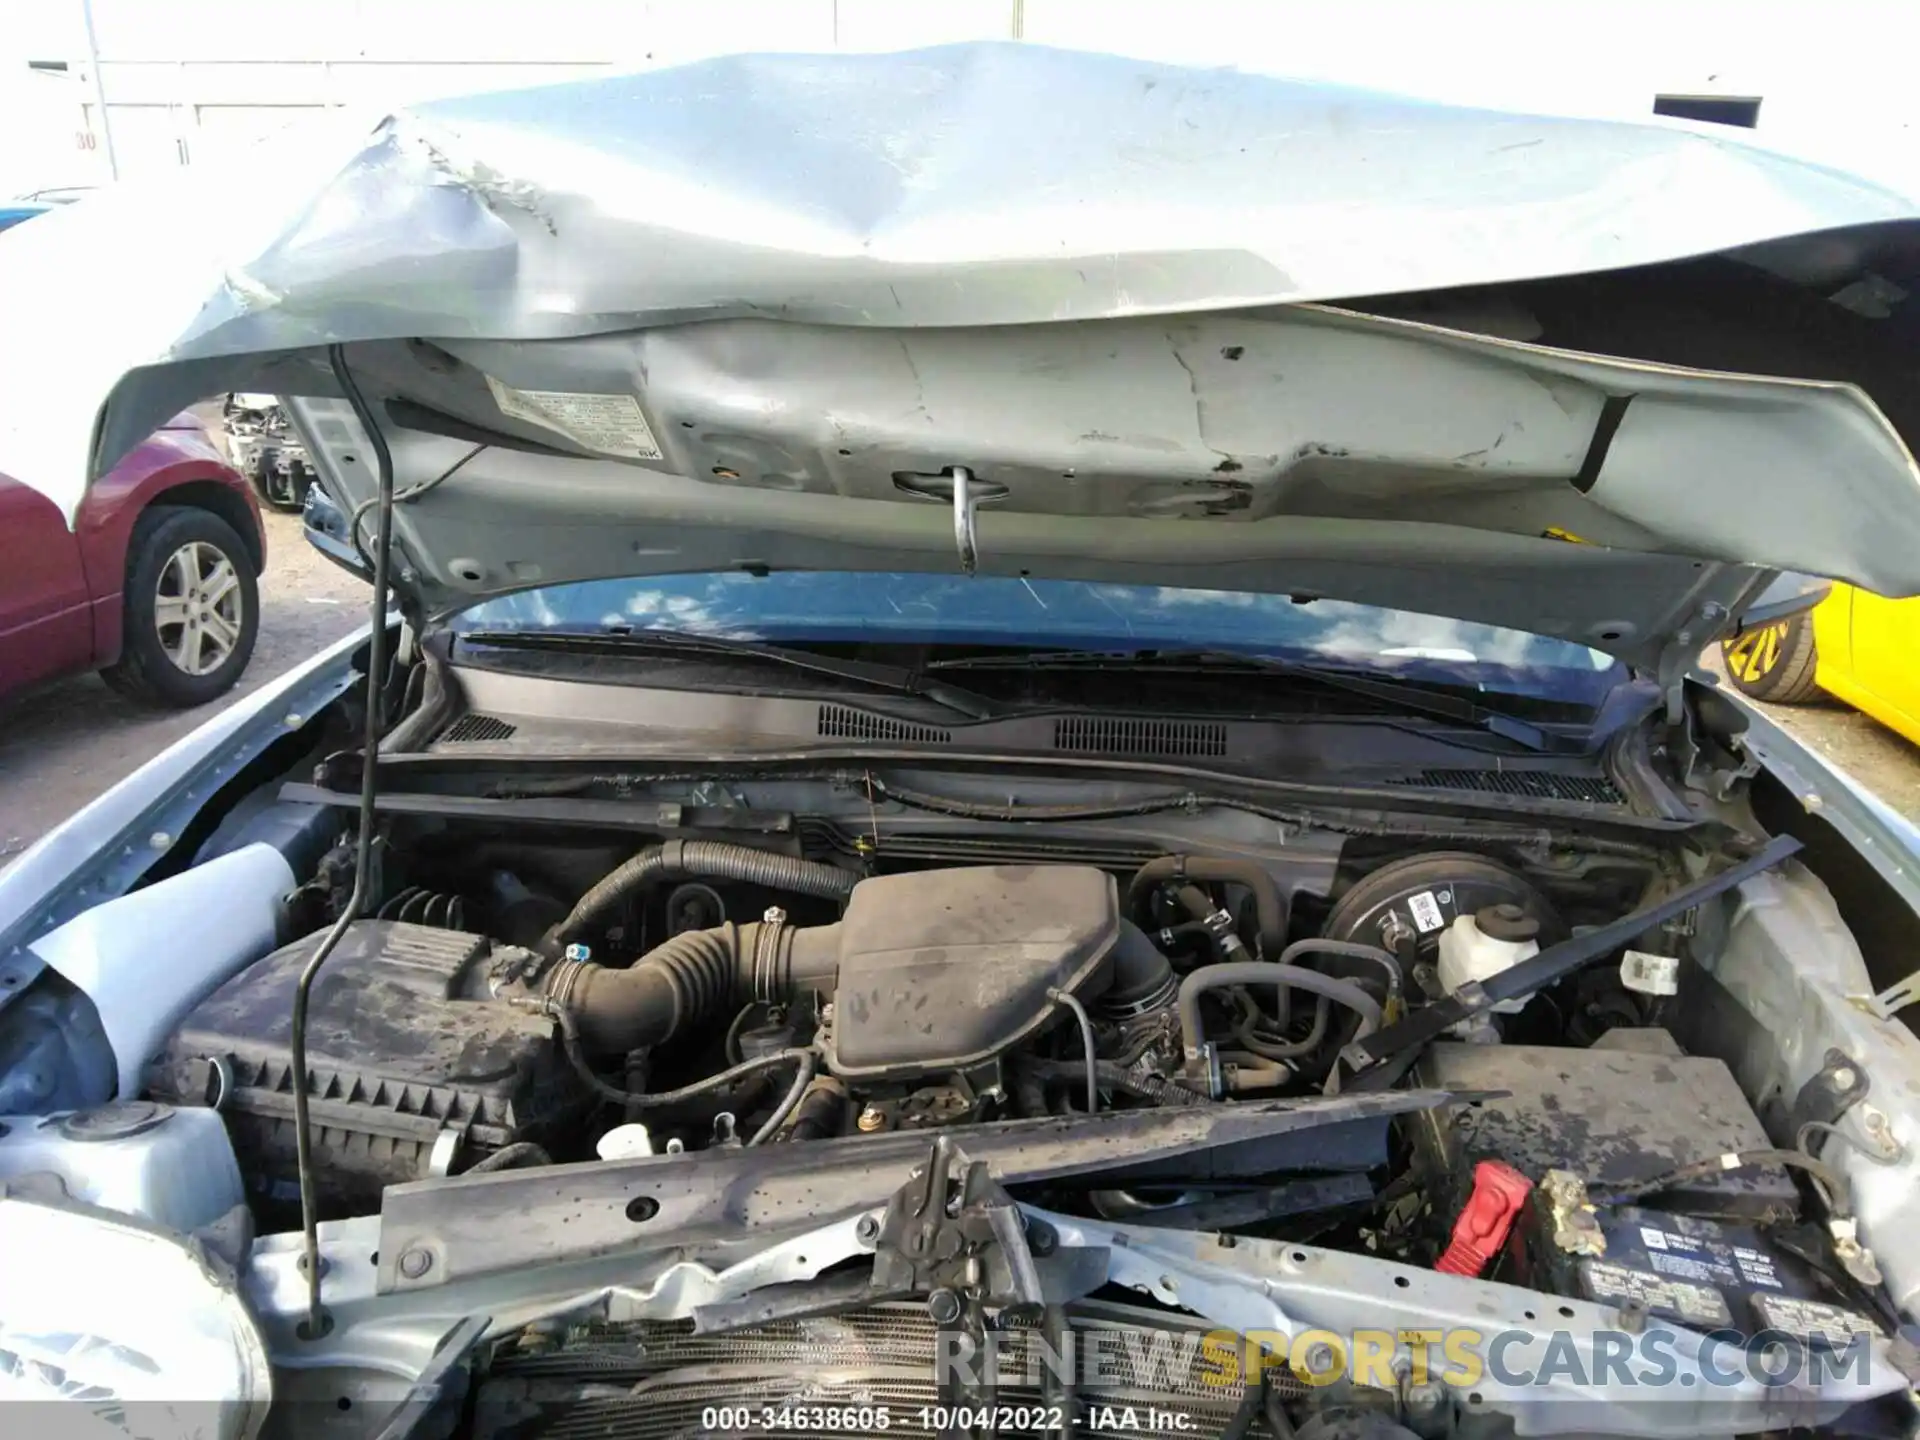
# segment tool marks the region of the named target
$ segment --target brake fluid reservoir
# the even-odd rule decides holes
[[[1443,990],[1450,995],[1466,982],[1483,982],[1539,952],[1537,919],[1516,904],[1486,906],[1472,913],[1458,915],[1440,937],[1437,974]],[[1515,1013],[1526,1004],[1525,998],[1499,1002],[1494,1008],[1497,1013]]]

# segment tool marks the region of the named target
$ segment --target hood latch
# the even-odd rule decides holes
[[[764,1287],[745,1297],[694,1307],[695,1334],[717,1334],[785,1320],[843,1313],[882,1303],[919,1297],[940,1329],[964,1338],[960,1345],[982,1345],[994,1312],[1013,1308],[1035,1312],[1081,1298],[1107,1283],[1109,1252],[1105,1247],[1063,1247],[1051,1226],[1026,1216],[992,1175],[986,1161],[967,1158],[948,1135],[935,1139],[925,1164],[894,1194],[883,1213],[860,1218],[855,1236],[874,1250],[871,1271]]]

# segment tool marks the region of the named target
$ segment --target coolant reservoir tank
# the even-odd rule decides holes
[[[1518,904],[1498,904],[1458,916],[1440,936],[1437,974],[1444,991],[1450,995],[1467,982],[1483,982],[1539,952],[1539,921]],[[1513,1013],[1524,1007],[1525,999],[1503,1001],[1494,1007],[1498,1013]]]

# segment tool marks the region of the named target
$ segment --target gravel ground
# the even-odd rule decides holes
[[[1920,823],[1920,748],[1875,720],[1832,701],[1821,705],[1797,707],[1769,707],[1769,713],[1815,751],[1877,793],[1890,806],[1910,820]]]
[[[1920,749],[1897,733],[1865,715],[1824,696],[1811,704],[1791,706],[1764,705],[1768,715],[1819,755],[1850,774],[1908,819],[1920,823]],[[1708,669],[1725,676],[1716,651],[1702,658]]]
[[[261,583],[262,621],[254,657],[236,689],[216,704],[189,711],[156,711],[122,699],[91,674],[55,682],[0,702],[0,867],[68,815],[236,698],[246,695],[365,621],[366,587],[318,555],[302,538],[298,516],[266,514],[269,562]],[[1920,749],[1871,719],[1835,703],[1768,708],[1792,732],[1881,795],[1900,812],[1920,822]]]

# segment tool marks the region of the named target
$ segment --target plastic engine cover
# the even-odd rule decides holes
[[[351,925],[315,981],[309,1009],[308,1057],[321,1201],[326,1213],[362,1213],[377,1207],[383,1186],[427,1177],[443,1165],[456,1174],[482,1155],[516,1140],[544,1140],[561,1120],[579,1111],[584,1099],[551,1040],[551,1023],[486,998],[485,975],[494,952],[486,937],[404,923],[363,920]],[[322,937],[314,934],[287,946],[246,969],[196,1008],[148,1070],[148,1093],[182,1104],[213,1105],[222,1111],[256,1202],[297,1202],[289,1029],[296,978]]]
[[[1054,987],[1078,995],[1093,995],[1108,982],[1107,960],[1118,938],[1120,918],[1115,882],[1101,869],[1075,866],[999,866],[946,869],[868,879],[854,889],[842,922],[833,1017],[824,1037],[829,1067],[840,1076],[904,1080],[968,1069],[1000,1055],[1046,1025],[1059,1011],[1047,992]]]

